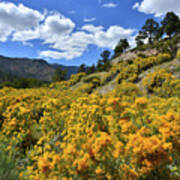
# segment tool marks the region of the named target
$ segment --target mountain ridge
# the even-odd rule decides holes
[[[42,81],[51,82],[53,74],[54,74],[55,70],[55,69],[60,68],[64,70],[65,68],[67,71],[67,78],[68,78],[73,74],[77,73],[79,67],[77,66],[66,66],[59,64],[51,64],[46,61],[42,59],[38,59],[22,58],[15,57],[15,58],[8,57],[0,55],[0,72],[1,72],[8,75],[23,78],[32,78],[37,79]],[[0,81],[3,81],[1,78],[0,79]]]

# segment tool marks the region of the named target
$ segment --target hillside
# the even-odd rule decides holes
[[[68,81],[63,81],[49,84],[49,87],[44,87],[33,89],[15,89],[6,87],[0,90],[0,144],[1,148],[0,155],[0,174],[3,179],[15,179],[50,180],[54,179],[59,180],[75,179],[79,180],[94,179],[125,180],[174,180],[180,178],[180,81],[180,57],[179,36],[171,39],[144,46],[139,49],[130,50],[110,61],[108,70],[89,74],[83,72],[72,75]],[[43,62],[32,62],[36,64],[42,63],[45,67],[50,65],[42,61]],[[168,43],[170,42],[170,46],[164,46]]]
[[[79,80],[79,82],[71,87],[74,90],[80,88],[84,86],[85,87],[87,83],[92,84],[96,81],[96,86],[91,85],[90,88],[93,87],[94,89],[93,91],[101,94],[105,94],[112,91],[119,84],[121,84],[121,81],[125,80],[126,82],[130,82],[138,85],[140,89],[144,89],[142,81],[149,73],[157,72],[163,69],[175,76],[178,79],[180,79],[180,61],[176,54],[180,48],[180,36],[177,36],[170,41],[168,40],[164,40],[156,42],[152,45],[146,45],[143,48],[130,50],[111,60],[111,67],[108,71],[100,72],[96,72],[93,74],[87,75]],[[174,49],[173,52],[170,48]],[[167,43],[169,43],[168,45],[167,47]]]
[[[63,69],[67,69],[67,74],[68,78],[73,74],[77,73],[78,69],[78,67],[72,66],[67,67],[62,65],[56,64],[49,64],[45,61],[40,59],[36,59],[18,58],[10,58],[2,56],[0,56],[0,72],[2,72],[4,76],[6,75],[6,78],[2,78],[1,76],[0,81],[3,81],[3,79],[8,79],[8,77],[13,76],[19,77],[22,78],[31,78],[38,79],[38,80],[50,82],[54,73],[55,69],[59,67]]]

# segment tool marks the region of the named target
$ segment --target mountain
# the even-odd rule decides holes
[[[50,64],[44,60],[42,59],[38,59],[18,58],[11,58],[3,56],[0,56],[0,81],[8,80],[14,77],[27,78],[32,78],[44,81],[50,82],[54,73],[55,69],[61,67],[59,68],[66,69],[67,71],[67,78],[68,78],[73,74],[77,73],[78,69],[78,67],[76,66],[65,66],[58,64]]]

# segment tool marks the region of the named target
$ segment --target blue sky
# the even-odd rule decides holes
[[[0,55],[16,57],[42,58],[51,63],[58,63],[66,65],[79,65],[83,63],[90,65],[97,62],[101,52],[106,49],[112,50],[121,38],[127,38],[132,46],[134,45],[134,38],[138,31],[142,26],[147,18],[151,18],[152,17],[159,21],[166,12],[173,11],[179,15],[180,15],[180,0],[18,0],[4,1],[0,0]]]

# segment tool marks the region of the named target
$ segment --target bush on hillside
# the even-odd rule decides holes
[[[176,58],[180,59],[180,50],[178,50],[177,53]]]
[[[30,78],[17,78],[11,81],[6,81],[0,84],[0,88],[7,87],[11,87],[19,89],[22,88],[35,88],[44,87],[48,85],[48,83],[46,82],[41,81],[36,79]]]
[[[143,81],[143,85],[145,86],[149,93],[153,93],[158,96],[163,97],[168,97],[175,96],[180,97],[180,80],[175,78],[173,75],[167,72],[163,69],[156,72],[150,73],[145,77]]]
[[[133,83],[122,82],[121,84],[116,86],[115,91],[115,92],[118,96],[119,97],[130,96],[134,97],[132,96],[138,96],[140,93],[140,91],[138,87]]]
[[[8,146],[7,146],[1,142],[0,145],[0,179],[3,180],[15,180],[19,179],[18,177],[20,172],[18,170],[18,166],[16,157],[16,153],[17,153],[15,149],[11,149],[11,152],[8,151],[10,150]]]
[[[84,93],[88,93],[88,94],[92,93],[92,92],[95,87],[93,83],[86,83],[82,85],[76,89],[77,92]]]
[[[79,82],[80,82],[81,79],[86,76],[86,73],[82,72],[80,73],[71,75],[71,77],[69,81],[71,86],[72,85],[73,85]]]

